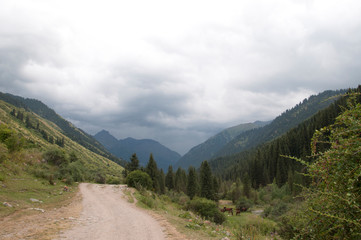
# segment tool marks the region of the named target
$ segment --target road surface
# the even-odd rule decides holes
[[[126,186],[88,184],[90,183],[83,183],[79,185],[82,196],[82,212],[74,227],[60,235],[60,239],[89,240],[93,239],[100,240],[144,240],[159,240],[166,239],[166,234],[159,222],[152,217],[144,210],[138,208],[126,201],[122,190]]]

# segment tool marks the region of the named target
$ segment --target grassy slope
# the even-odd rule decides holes
[[[39,122],[40,128],[46,131],[49,136],[53,136],[55,138],[64,138],[65,142],[63,149],[66,152],[75,152],[82,162],[86,168],[92,171],[92,172],[103,171],[107,174],[110,175],[121,177],[122,167],[112,161],[89,150],[72,140],[67,137],[61,132],[60,128],[50,121],[46,120],[31,112],[26,112],[26,114],[30,116],[30,119],[33,125],[36,125],[36,122]],[[44,150],[57,145],[51,144],[42,138],[41,134],[37,131],[33,129],[29,129],[25,127],[25,124],[21,122],[9,114],[12,109],[22,110],[0,100],[0,120],[16,131],[21,135],[36,145],[39,149]]]
[[[68,198],[73,196],[72,193],[63,193],[62,189],[65,184],[57,181],[57,185],[50,185],[48,180],[41,178],[36,178],[32,173],[37,169],[41,168],[45,165],[49,172],[52,172],[54,167],[43,162],[42,153],[48,149],[57,146],[43,139],[42,135],[37,130],[26,128],[24,123],[9,114],[12,109],[22,110],[0,100],[0,124],[4,124],[9,128],[13,130],[19,135],[26,139],[26,144],[20,151],[10,152],[5,144],[0,143],[0,218],[8,215],[19,210],[31,208],[50,208],[63,205]],[[49,136],[64,138],[66,144],[61,149],[68,153],[74,152],[89,173],[94,174],[101,172],[105,173],[108,177],[113,176],[121,178],[123,168],[114,162],[87,149],[63,135],[59,128],[53,123],[42,118],[35,114],[30,112],[26,112],[34,126],[39,122],[40,128],[46,131]],[[43,203],[34,203],[30,201],[30,197],[43,201]],[[7,207],[3,205],[4,201],[9,203],[14,207]],[[72,186],[76,189],[76,185]]]

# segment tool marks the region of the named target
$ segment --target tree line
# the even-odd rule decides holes
[[[156,162],[151,154],[148,162],[145,167],[140,167],[136,152],[131,157],[129,162],[126,166],[123,174],[126,178],[128,185],[138,188],[146,188],[160,194],[164,194],[169,191],[182,192],[188,195],[192,199],[196,196],[198,196],[213,200],[218,200],[219,196],[218,192],[219,188],[219,184],[218,179],[214,176],[210,167],[207,161],[203,161],[198,171],[193,166],[189,167],[187,171],[180,167],[174,173],[172,165],[170,165],[166,174],[164,173],[163,169],[158,169]]]

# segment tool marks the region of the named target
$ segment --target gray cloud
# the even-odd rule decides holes
[[[149,1],[136,0],[126,4],[111,0],[99,1],[39,1],[30,3],[24,0],[5,1],[0,10],[0,90],[41,100],[79,127],[93,134],[102,129],[107,129],[117,137],[152,138],[182,153],[224,128],[240,123],[258,120],[270,120],[310,95],[324,90],[355,87],[360,83],[361,67],[360,57],[361,53],[361,3],[356,0],[349,0],[340,7],[338,1],[275,1],[259,0],[231,1],[226,4],[220,1],[183,1],[178,3],[160,0]]]

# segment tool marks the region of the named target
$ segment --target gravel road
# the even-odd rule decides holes
[[[93,239],[100,240],[118,240],[122,239],[131,240],[150,240],[155,239],[157,240],[166,239],[164,230],[159,223],[144,210],[136,208],[135,206],[127,202],[122,191],[125,186],[103,185],[84,183],[79,185],[82,196],[82,204],[83,208],[80,217],[73,228],[61,234],[59,239],[89,240]]]

